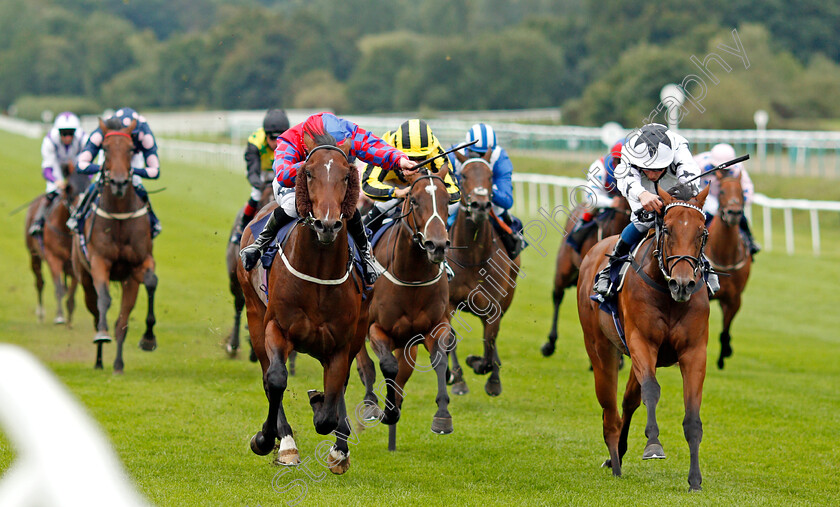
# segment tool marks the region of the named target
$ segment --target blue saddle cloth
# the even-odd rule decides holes
[[[596,295],[590,296],[591,300],[598,301],[600,310],[609,314],[612,318],[619,337],[624,347],[623,353],[629,357],[629,349],[627,345],[623,326],[619,318],[618,305],[618,295],[623,285],[623,277],[625,277],[629,266],[629,255],[620,259],[625,262],[614,262],[611,267],[609,274],[610,282],[612,286],[618,289],[614,291],[614,295],[601,301]]]
[[[397,223],[397,220],[389,219],[391,220],[386,219],[376,231],[372,236],[370,240],[371,244],[371,248],[372,250],[381,239],[388,230]],[[370,235],[370,229],[368,229],[369,237]]]

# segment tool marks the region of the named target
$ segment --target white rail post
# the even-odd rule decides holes
[[[818,211],[817,209],[811,209],[810,212],[811,223],[812,241],[813,252],[815,256],[820,256],[820,237]]]
[[[515,198],[515,203],[514,203],[517,214],[522,215],[525,209],[524,196],[524,189],[525,181],[518,181],[514,188]]]
[[[767,251],[772,251],[772,227],[771,208],[765,204],[763,207],[763,219],[764,239],[765,247]]]
[[[793,227],[792,208],[785,208],[784,213],[785,230],[787,253],[791,256],[794,252],[794,240]]]

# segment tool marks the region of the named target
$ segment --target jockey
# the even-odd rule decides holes
[[[728,144],[722,143],[714,146],[711,151],[704,152],[694,157],[696,162],[703,172],[709,171],[715,167],[736,157],[734,148]],[[703,180],[707,184],[711,185],[709,193],[704,205],[704,211],[707,216],[707,226],[719,209],[720,180],[721,174],[718,172],[708,174]],[[728,174],[733,177],[739,178],[743,192],[744,206],[749,205],[752,201],[754,193],[754,186],[743,164],[739,163],[728,168]],[[759,252],[761,247],[755,242],[746,216],[742,214],[739,225],[746,237],[751,256]]]
[[[42,234],[47,210],[49,210],[59,192],[66,187],[65,175],[69,175],[75,169],[74,162],[77,156],[82,150],[85,134],[78,117],[70,112],[62,112],[57,117],[52,128],[43,139],[41,148],[42,160],[42,174],[46,181],[46,198],[37,209],[28,233],[33,236],[38,236]]]
[[[365,168],[362,179],[362,192],[376,202],[364,220],[365,224],[376,230],[381,223],[380,216],[390,217],[396,214],[399,201],[408,194],[410,188],[398,186],[406,183],[398,171],[386,171],[376,165],[368,164]],[[419,163],[443,153],[444,150],[426,122],[418,119],[412,119],[401,124],[395,132],[387,132],[381,137],[384,141],[408,155],[411,160]],[[432,162],[432,173],[437,173],[444,169],[448,169],[444,178],[444,183],[449,194],[449,204],[457,204],[461,197],[459,188],[451,173],[452,172],[446,157],[441,157]]]
[[[592,201],[591,207],[593,211],[585,210],[571,233],[567,236],[566,240],[579,254],[582,240],[588,225],[599,214],[600,210],[618,207],[622,196],[618,188],[614,172],[621,158],[621,150],[626,140],[622,139],[614,144],[607,155],[601,157],[592,163],[587,172],[587,185],[586,190]]]
[[[160,163],[157,153],[157,145],[153,134],[144,117],[131,108],[121,108],[111,117],[104,120],[106,122],[116,120],[124,127],[129,126],[132,120],[138,120],[134,130],[130,133],[134,146],[135,155],[132,160],[132,183],[138,196],[147,205],[152,227],[152,238],[156,237],[161,231],[161,225],[153,210],[146,191],[142,184],[141,178],[150,179],[157,179],[160,174]],[[98,174],[100,170],[100,165],[93,163],[101,148],[104,137],[101,129],[97,128],[90,136],[87,143],[77,159],[77,171],[86,174]],[[93,185],[86,193],[81,204],[73,214],[66,224],[72,229],[76,228],[79,219],[84,217],[91,202],[95,199],[98,192]]]
[[[252,244],[242,249],[240,255],[245,270],[253,269],[281,227],[298,217],[294,190],[297,173],[304,163],[307,154],[304,142],[304,133],[313,136],[331,135],[338,143],[351,139],[350,159],[357,158],[388,170],[402,169],[405,174],[414,174],[416,162],[412,161],[403,153],[390,146],[382,140],[353,123],[328,113],[318,113],[280,135],[275,153],[274,169],[276,176],[273,181],[275,197],[279,205],[267,221],[265,228]],[[370,246],[360,214],[357,210],[347,223],[349,233],[353,236],[363,260],[363,275],[367,284],[373,284],[383,269],[371,255]]]
[[[262,196],[264,186],[272,180],[274,176],[273,168],[274,154],[279,136],[289,129],[290,124],[285,111],[281,109],[269,109],[265,115],[262,128],[255,131],[248,139],[244,158],[247,166],[247,177],[252,189],[250,197],[243,210],[242,220],[230,239],[230,242],[239,243],[245,226],[252,220],[257,211],[257,206]]]
[[[669,189],[678,186],[684,186],[691,196],[698,195],[700,188],[696,181],[686,182],[701,173],[690,152],[687,140],[661,124],[647,124],[630,135],[621,153],[621,159],[615,170],[619,190],[627,199],[632,211],[631,222],[622,232],[610,257],[610,262],[597,276],[593,290],[605,300],[615,295],[609,279],[610,268],[617,262],[621,262],[642,239],[653,225],[652,221],[644,222],[634,213],[640,209],[659,212],[663,211],[663,203],[656,193],[656,186]],[[707,280],[713,293],[719,288],[717,276],[711,272]]]
[[[484,156],[489,150],[491,154],[489,162],[493,171],[492,188],[492,201],[494,214],[504,221],[505,227],[495,219],[490,221],[498,233],[510,257],[515,258],[526,245],[521,235],[522,225],[520,220],[508,213],[513,204],[513,196],[512,179],[513,167],[505,149],[498,145],[496,135],[492,127],[483,123],[479,123],[472,126],[466,135],[466,142],[478,141],[473,145],[460,151],[469,158],[478,158]],[[454,225],[460,203],[454,203],[449,210],[449,226]],[[460,174],[461,164],[454,155],[450,153],[449,158],[456,171],[456,176]]]

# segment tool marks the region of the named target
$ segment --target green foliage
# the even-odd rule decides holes
[[[14,104],[14,108],[18,117],[32,121],[41,121],[42,112],[46,110],[52,111],[54,115],[64,111],[70,111],[78,115],[89,114],[100,114],[102,110],[101,104],[86,97],[76,96],[36,96],[26,95],[20,97]]]

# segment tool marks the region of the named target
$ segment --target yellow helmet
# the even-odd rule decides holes
[[[418,119],[413,119],[405,122],[400,125],[397,130],[391,133],[391,139],[384,139],[390,144],[412,158],[423,159],[428,158],[438,153],[439,143],[431,129],[425,121]]]

